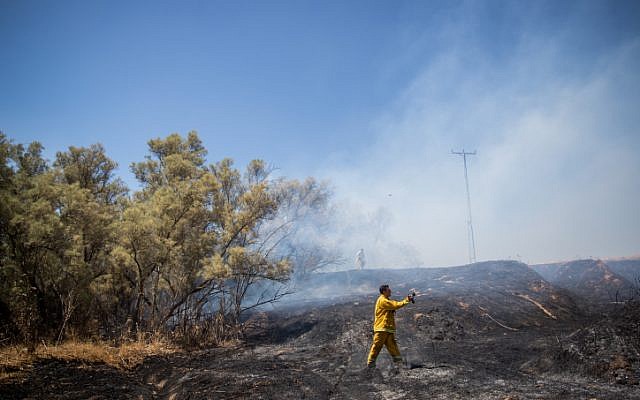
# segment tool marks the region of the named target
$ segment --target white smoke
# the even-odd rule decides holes
[[[462,159],[450,154],[451,149],[477,150],[478,154],[469,158],[469,174],[478,260],[517,258],[530,263],[589,256],[600,257],[636,254],[640,248],[640,210],[637,205],[640,194],[640,114],[638,110],[640,91],[640,40],[629,41],[603,51],[588,63],[567,60],[569,50],[561,38],[524,38],[503,66],[477,49],[466,47],[465,38],[433,58],[408,88],[371,127],[373,140],[355,155],[336,155],[318,175],[332,180],[341,213],[336,216],[335,234],[348,257],[364,247],[370,266],[453,265],[467,262],[466,204]],[[576,74],[566,73],[575,67]]]

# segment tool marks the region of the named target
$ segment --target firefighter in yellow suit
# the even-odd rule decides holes
[[[367,364],[369,368],[375,368],[376,358],[384,345],[392,357],[394,362],[401,362],[402,358],[397,344],[395,338],[395,320],[394,315],[396,310],[408,304],[413,299],[409,296],[401,301],[390,300],[391,290],[388,285],[382,285],[379,290],[380,295],[376,302],[375,309],[374,330],[373,343],[368,358]]]

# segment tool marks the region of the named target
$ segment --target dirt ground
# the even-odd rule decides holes
[[[374,296],[358,296],[330,304],[301,302],[269,312],[252,315],[253,327],[243,345],[232,348],[221,348],[151,357],[133,369],[123,370],[104,365],[43,359],[29,369],[0,381],[0,399],[395,399],[621,399],[640,399],[640,316],[639,307],[628,309],[617,305],[609,310],[581,312],[565,299],[558,299],[562,307],[544,299],[531,297],[540,291],[525,292],[506,287],[500,290],[478,293],[466,291],[426,295],[396,313],[397,339],[407,363],[401,368],[395,367],[384,349],[374,371],[364,368],[372,336],[371,327]],[[552,317],[543,310],[553,310]]]
[[[227,349],[217,349],[150,358],[133,370],[125,371],[101,365],[54,360],[42,361],[25,374],[0,384],[0,399],[217,399],[470,399],[640,399],[637,360],[620,362],[620,369],[628,373],[627,382],[616,382],[616,375],[605,365],[603,371],[591,370],[572,357],[573,340],[583,330],[590,332],[588,325],[575,329],[578,324],[520,328],[516,331],[504,329],[489,319],[485,325],[465,326],[466,320],[460,319],[445,309],[417,305],[398,312],[398,340],[409,368],[395,368],[383,349],[376,371],[363,368],[371,338],[369,317],[370,305],[345,304],[264,316],[266,331],[255,332],[246,346]]]

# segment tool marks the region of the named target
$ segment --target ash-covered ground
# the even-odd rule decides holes
[[[637,301],[613,302],[603,298],[589,299],[546,280],[533,269],[521,263],[506,261],[481,263],[454,268],[354,271],[314,275],[298,285],[298,292],[274,310],[257,312],[250,317],[251,327],[245,344],[236,348],[214,349],[147,359],[143,364],[130,371],[121,371],[104,366],[48,361],[38,364],[21,379],[0,383],[0,398],[129,399],[513,399],[640,399],[640,305]],[[394,291],[392,297],[401,298],[411,289],[419,293],[415,303],[396,312],[397,338],[408,368],[394,368],[385,349],[380,355],[377,370],[366,370],[365,363],[372,337],[371,326],[374,303],[380,283],[389,283]]]

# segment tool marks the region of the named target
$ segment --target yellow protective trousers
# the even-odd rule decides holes
[[[394,362],[399,362],[403,360],[400,354],[400,351],[396,342],[394,333],[387,332],[383,331],[375,331],[373,338],[373,342],[368,358],[368,365],[375,365],[376,360],[383,346],[385,346],[392,357]]]

